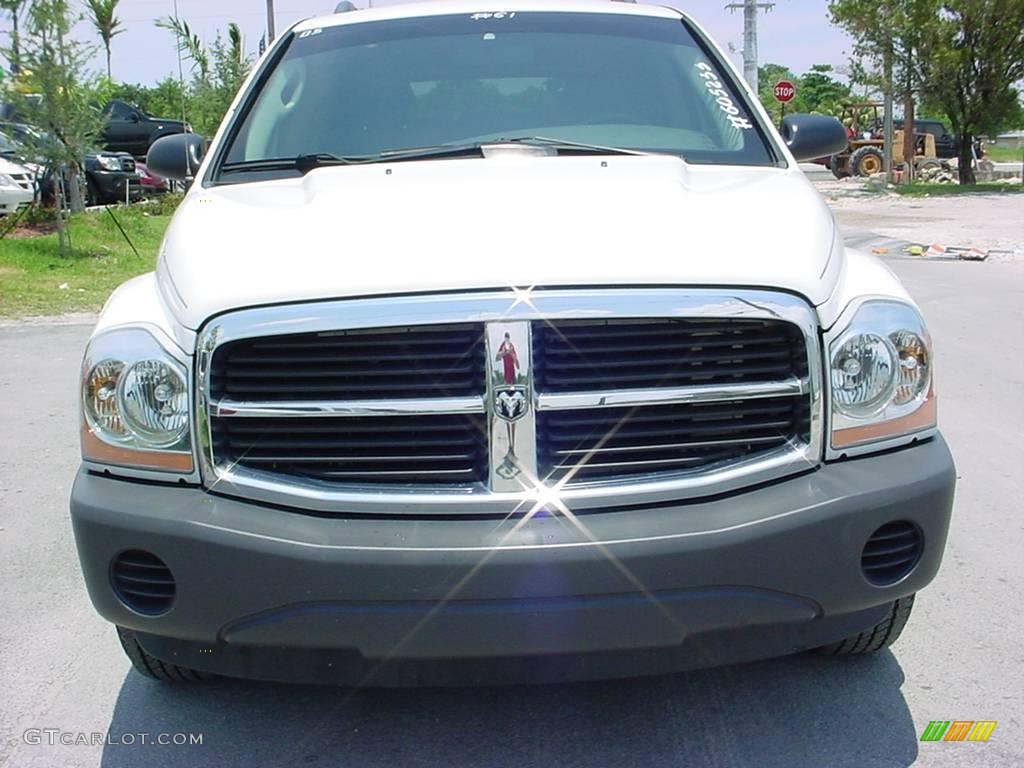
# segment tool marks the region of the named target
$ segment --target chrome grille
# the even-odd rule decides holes
[[[239,340],[220,347],[212,362],[210,385],[213,397],[219,400],[262,401],[312,401],[338,399],[358,400],[382,398],[442,397],[481,394],[484,388],[484,360],[483,327],[480,323],[432,327],[372,329],[289,335]]]
[[[347,483],[435,484],[440,482],[461,483],[484,483],[487,477],[486,422],[481,415],[424,415],[401,418],[392,417],[276,418],[211,418],[211,435],[216,455],[223,460],[243,466],[284,475]]]
[[[808,469],[821,459],[821,376],[818,331],[812,308],[794,297],[769,292],[649,289],[535,291],[524,300],[522,291],[354,300],[245,310],[219,317],[199,334],[197,369],[201,472],[206,483],[220,492],[311,509],[360,513],[516,513],[552,486],[576,510],[666,501],[733,490]]]
[[[25,174],[9,174],[18,186],[27,191],[32,191],[34,188],[34,184],[32,176]]]
[[[587,391],[782,380],[792,377],[803,378],[807,372],[807,357],[799,329],[790,323],[775,320],[710,319],[673,319],[589,320],[537,323],[533,330],[533,346],[535,387],[541,392]]]
[[[809,438],[809,400],[805,397],[774,398],[660,406],[551,411],[540,412],[537,419],[538,463],[541,476],[577,482],[657,472],[692,471],[720,462],[736,460],[783,447],[793,440],[806,442]]]

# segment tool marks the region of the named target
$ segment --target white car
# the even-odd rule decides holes
[[[31,203],[35,198],[36,191],[35,176],[29,169],[8,160],[0,158],[0,215],[15,213],[21,208]]]
[[[892,273],[872,256],[846,248],[829,209],[796,164],[845,147],[843,126],[831,118],[791,115],[779,133],[722,53],[690,18],[673,9],[619,2],[477,1],[396,5],[311,19],[295,25],[264,54],[208,149],[191,133],[161,139],[149,151],[147,166],[162,177],[195,180],[167,230],[155,272],[127,282],[110,297],[85,353],[81,386],[83,460],[71,498],[71,514],[88,592],[139,672],[162,680],[195,680],[211,674],[341,684],[420,684],[603,677],[727,663],[814,649],[841,655],[878,651],[900,636],[914,600],[939,569],[952,508],[955,468],[937,425],[931,342],[918,309]]]

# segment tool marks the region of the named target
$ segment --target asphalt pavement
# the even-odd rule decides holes
[[[1024,384],[1024,264],[894,261],[890,263],[921,304],[935,338],[942,427],[958,463],[958,498],[945,561],[936,582],[920,595],[909,626],[894,649],[867,658],[831,659],[803,656],[664,677],[571,685],[475,689],[360,691],[223,681],[196,687],[163,686],[131,672],[110,627],[93,613],[79,572],[66,504],[78,460],[76,388],[81,351],[90,329],[81,325],[14,325],[0,328],[0,681],[0,766],[153,766],[337,766],[554,767],[803,766],[1007,766],[1024,764],[1024,614],[1018,601],[1022,593]],[[988,743],[921,743],[918,739],[930,720],[998,720]],[[202,745],[156,745],[158,734],[201,734]]]

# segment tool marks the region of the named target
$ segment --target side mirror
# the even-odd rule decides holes
[[[129,121],[135,123],[141,122],[140,121],[140,117],[138,113],[133,112],[130,114]]]
[[[846,130],[840,121],[832,117],[804,114],[787,115],[783,120],[781,134],[791,152],[798,161],[810,160],[836,154],[845,150],[848,144],[848,139]]]
[[[155,141],[148,150],[146,161],[147,168],[155,175],[170,179],[183,180],[194,177],[202,162],[206,149],[204,140],[198,135],[191,133],[168,135]]]

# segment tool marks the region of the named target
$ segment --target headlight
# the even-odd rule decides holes
[[[187,364],[169,351],[173,346],[169,342],[161,343],[153,333],[141,328],[115,329],[98,336],[90,342],[83,364],[82,399],[82,445],[83,459],[97,463],[187,473],[193,469],[188,374]]]
[[[121,169],[120,158],[100,155],[99,154],[96,158],[98,164],[102,169],[110,171],[118,171]]]
[[[921,317],[912,306],[894,301],[865,301],[858,307],[851,321],[829,344],[829,378],[831,393],[832,446],[837,449],[906,437],[936,427],[936,402],[932,384],[931,342]]]

